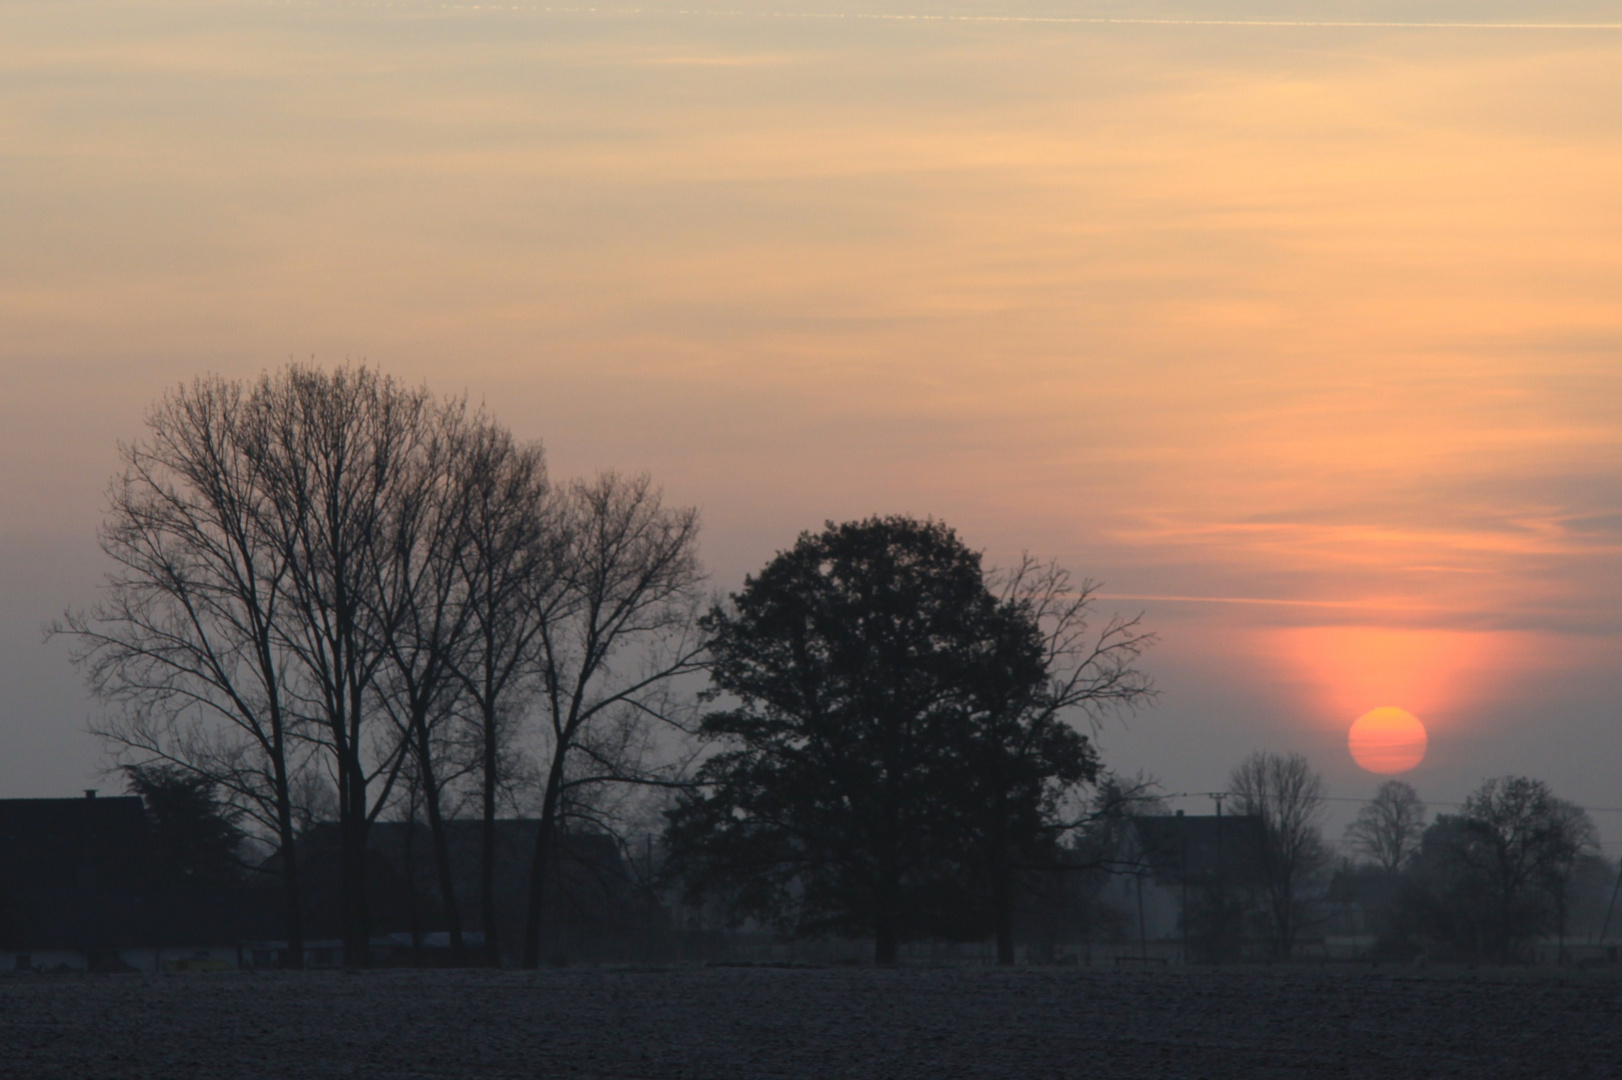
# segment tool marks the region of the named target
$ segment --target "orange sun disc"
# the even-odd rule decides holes
[[[1428,743],[1427,731],[1419,719],[1406,710],[1389,705],[1369,710],[1352,723],[1348,736],[1348,745],[1352,758],[1364,769],[1377,774],[1393,774],[1407,771],[1418,765],[1426,754]]]

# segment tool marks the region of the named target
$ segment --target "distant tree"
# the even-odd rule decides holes
[[[1585,811],[1555,797],[1543,782],[1524,777],[1510,776],[1487,780],[1464,803],[1460,816],[1468,823],[1456,856],[1480,876],[1500,914],[1494,936],[1504,958],[1509,958],[1514,911],[1524,903],[1530,905],[1526,892],[1539,889],[1548,898],[1553,890],[1562,892],[1579,855],[1595,846],[1596,832]]]
[[[142,798],[149,819],[157,877],[165,883],[218,885],[233,882],[239,877],[241,848],[244,837],[239,825],[241,814],[218,798],[215,783],[193,771],[165,765],[127,766],[124,771],[128,791]]]
[[[834,933],[873,937],[876,962],[894,964],[901,940],[929,933],[998,937],[1002,959],[1011,960],[1012,883],[1019,871],[1053,859],[1060,799],[1097,770],[1092,744],[1060,718],[1066,710],[1133,703],[1150,691],[1129,662],[1148,641],[1129,623],[1112,621],[1096,639],[1084,635],[1089,587],[1069,591],[1062,576],[1026,566],[999,596],[979,560],[945,525],[893,516],[849,523],[804,535],[707,616],[714,693],[732,696],[736,707],[706,715],[702,731],[722,746],[669,817],[672,863],[695,888],[720,888],[739,914],[755,915],[796,936]]]
[[[1356,818],[1346,830],[1346,844],[1354,852],[1364,857],[1388,874],[1398,874],[1417,851],[1425,828],[1426,806],[1412,786],[1402,781],[1388,780],[1381,785],[1374,798],[1360,809]]]
[[[1412,942],[1430,941],[1462,956],[1480,960],[1511,961],[1523,955],[1527,943],[1540,933],[1553,930],[1563,936],[1570,885],[1585,856],[1596,848],[1596,831],[1584,810],[1555,797],[1541,780],[1511,776],[1487,780],[1467,798],[1458,815],[1441,815],[1425,833],[1420,852],[1410,866],[1403,898],[1402,931]]]
[[[1329,853],[1318,826],[1323,815],[1324,787],[1322,779],[1301,754],[1282,755],[1257,751],[1234,769],[1229,784],[1238,813],[1258,816],[1263,822],[1264,840],[1260,869],[1266,910],[1275,957],[1289,959],[1306,914],[1311,885],[1329,864]]]
[[[1039,948],[1049,954],[1060,940],[1123,940],[1138,922],[1135,911],[1106,900],[1106,889],[1121,876],[1147,874],[1149,870],[1134,822],[1135,818],[1171,816],[1166,800],[1157,793],[1157,782],[1140,774],[1132,778],[1106,772],[1099,775],[1087,797],[1085,818],[1064,839],[1057,865],[1031,875],[1031,921]]]
[[[1573,888],[1584,866],[1585,857],[1590,858],[1599,851],[1598,833],[1586,810],[1570,802],[1556,798],[1551,800],[1549,808],[1548,834],[1542,842],[1543,851],[1538,861],[1538,881],[1553,909],[1553,918],[1558,944],[1558,961],[1564,964],[1566,957],[1566,941]]]

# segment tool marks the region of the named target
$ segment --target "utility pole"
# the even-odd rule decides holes
[[[1180,912],[1181,934],[1181,962],[1186,967],[1189,961],[1188,954],[1188,909],[1187,826],[1184,811],[1179,809],[1176,813],[1178,836],[1179,858],[1179,875],[1181,887],[1181,907]]]
[[[1616,904],[1618,893],[1622,888],[1622,860],[1619,860],[1616,879],[1613,885],[1613,889],[1599,937],[1599,943],[1603,949]]]
[[[1228,792],[1211,792],[1210,796],[1216,804],[1217,830],[1216,889],[1215,917],[1213,921],[1214,941],[1218,957],[1225,959],[1228,912],[1226,893],[1226,855],[1222,808]]]

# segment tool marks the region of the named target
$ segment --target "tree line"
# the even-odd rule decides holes
[[[1321,928],[1337,902],[1330,878],[1338,870],[1348,893],[1363,881],[1377,955],[1398,960],[1419,957],[1505,962],[1527,959],[1534,941],[1544,935],[1555,935],[1562,958],[1574,908],[1585,907],[1588,915],[1615,905],[1616,869],[1601,856],[1596,827],[1584,808],[1555,796],[1546,783],[1523,775],[1485,779],[1454,811],[1433,816],[1414,788],[1401,780],[1386,780],[1346,829],[1341,854],[1323,836],[1325,785],[1303,756],[1257,752],[1233,771],[1229,787],[1235,810],[1261,818],[1265,837],[1259,870],[1259,909],[1276,957],[1290,958],[1303,931]]]
[[[494,821],[519,784],[539,803],[521,960],[538,963],[541,912],[555,837],[569,816],[605,783],[660,781],[647,758],[649,725],[681,723],[670,683],[699,669],[701,584],[695,510],[667,507],[649,479],[608,473],[563,484],[550,481],[540,445],[521,443],[485,412],[411,388],[367,368],[320,369],[294,365],[250,383],[209,376],[172,391],[148,412],[145,437],[120,448],[124,466],[112,484],[100,544],[114,566],[98,603],[59,622],[95,692],[113,707],[97,728],[123,764],[176,770],[204,781],[270,843],[282,881],[289,962],[300,965],[304,949],[298,873],[299,812],[313,790],[332,790],[340,842],[342,934],[346,962],[365,963],[368,939],[367,832],[376,818],[408,792],[427,815],[454,952],[465,957],[458,903],[449,875],[443,824],[453,786],[471,788],[482,829],[479,903],[490,961],[502,955],[493,895]]]
[[[1009,960],[1017,882],[1050,861],[1101,769],[1092,741],[1073,722],[1136,706],[1154,691],[1134,662],[1153,639],[1129,618],[1090,628],[1094,586],[1032,559],[998,573],[941,523],[881,517],[805,534],[727,601],[704,600],[694,510],[668,507],[646,476],[552,482],[540,445],[520,443],[488,413],[361,368],[321,369],[294,364],[252,382],[205,377],[171,391],[147,412],[145,436],[123,447],[99,541],[113,566],[98,603],[57,623],[107,712],[96,727],[136,790],[170,822],[175,844],[196,854],[236,828],[262,839],[281,881],[290,963],[303,960],[299,841],[317,817],[335,819],[345,962],[365,963],[369,933],[367,833],[382,814],[424,815],[454,960],[468,959],[446,837],[446,817],[471,812],[482,823],[478,899],[487,962],[502,963],[505,933],[496,923],[496,818],[521,807],[538,817],[518,960],[538,964],[544,896],[562,830],[591,823],[616,784],[667,790],[667,880],[792,933],[871,933],[879,962],[893,962],[899,942],[924,935],[994,936]],[[696,701],[686,677],[706,674],[711,687]],[[214,824],[198,823],[198,808],[217,802]]]
[[[487,963],[539,964],[544,904],[566,830],[611,825],[615,790],[659,792],[662,882],[687,898],[793,937],[868,937],[885,965],[909,939],[995,940],[999,962],[1012,963],[1020,918],[1058,919],[1110,872],[1144,873],[1129,819],[1163,812],[1150,782],[1109,775],[1090,736],[1105,716],[1147,704],[1155,690],[1139,661],[1155,639],[1134,618],[1096,618],[1094,583],[1027,556],[1010,569],[991,568],[943,522],[880,516],[804,533],[725,599],[704,596],[696,511],[667,505],[649,478],[607,474],[555,483],[539,444],[523,444],[486,412],[359,367],[327,371],[295,364],[250,382],[204,377],[170,392],[148,412],[145,437],[122,447],[100,543],[113,565],[99,602],[57,624],[108,710],[97,729],[168,832],[164,859],[214,878],[241,831],[261,839],[281,880],[290,963],[303,959],[299,842],[317,818],[335,825],[345,962],[365,963],[371,924],[367,871],[368,832],[381,815],[423,816],[453,962],[470,960],[446,832],[451,816],[479,820],[478,922]],[[1389,782],[1348,831],[1347,849],[1404,882],[1382,949],[1441,941],[1469,956],[1509,958],[1535,933],[1565,926],[1570,883],[1595,856],[1593,824],[1534,780],[1489,781],[1458,812],[1430,821],[1410,787]],[[1322,836],[1324,784],[1302,756],[1255,753],[1231,773],[1229,808],[1261,827],[1254,881],[1185,903],[1183,928],[1225,942],[1251,916],[1283,959],[1320,917],[1334,853]],[[498,927],[496,821],[522,811],[537,819],[521,926]]]
[[[1546,783],[1522,775],[1487,779],[1452,813],[1440,813],[1426,823],[1427,808],[1412,787],[1400,781],[1387,781],[1348,829],[1348,844],[1374,867],[1401,883],[1394,900],[1381,919],[1379,950],[1393,956],[1435,955],[1439,957],[1504,962],[1524,959],[1537,937],[1554,934],[1563,961],[1574,909],[1587,908],[1589,916],[1603,909],[1606,883],[1617,872],[1601,855],[1598,833],[1586,809],[1554,795]],[[1612,879],[1609,906],[1614,907],[1616,889]]]

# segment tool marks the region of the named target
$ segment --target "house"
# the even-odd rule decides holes
[[[239,945],[244,939],[278,935],[279,922],[272,893],[246,888],[178,887],[154,875],[150,831],[142,800],[136,797],[99,798],[89,791],[83,799],[0,799],[0,971],[154,971],[235,967],[242,963]]]
[[[1131,816],[1103,901],[1127,913],[1133,941],[1121,955],[1122,962],[1208,962],[1237,959],[1245,954],[1252,900],[1260,881],[1265,836],[1261,818],[1247,815],[1187,815],[1180,812],[1174,815]]]

